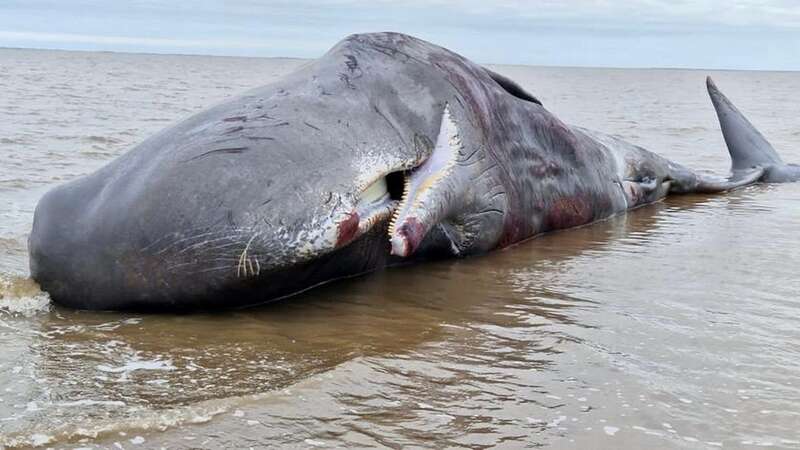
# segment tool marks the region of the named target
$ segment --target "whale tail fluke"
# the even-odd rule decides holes
[[[784,165],[779,155],[766,139],[717,87],[711,77],[707,77],[706,83],[708,92],[717,114],[723,135],[732,160],[732,171],[737,171],[750,169],[756,166],[767,167]]]
[[[708,92],[718,117],[722,133],[732,161],[731,174],[726,179],[695,172],[678,166],[673,167],[671,192],[680,193],[713,193],[727,191],[759,182],[779,183],[800,181],[800,165],[785,164],[774,148],[766,139],[717,87],[711,77],[707,77],[706,82]]]

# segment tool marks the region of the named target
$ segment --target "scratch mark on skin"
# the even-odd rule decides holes
[[[491,208],[475,213],[475,216],[492,213],[500,214],[502,217],[504,214],[504,212],[498,209],[494,208]]]
[[[345,63],[348,69],[351,73],[355,73],[356,70],[359,70],[358,63],[358,62],[354,55],[344,55],[347,60]]]
[[[248,253],[250,246],[255,238],[259,235],[256,232],[250,239],[247,243],[244,249],[240,254],[239,261],[237,267],[237,278],[240,277],[243,271],[246,278],[248,276],[247,269],[247,265],[245,264],[245,260],[249,261],[247,253]]]
[[[222,120],[225,122],[234,122],[238,121],[245,122],[247,121],[247,117],[245,116],[236,116],[232,117],[229,117]]]
[[[427,62],[399,49],[396,44],[405,44],[405,42],[393,42],[386,44],[373,39],[357,36],[352,38],[353,41],[366,45],[368,50],[373,50],[391,57],[395,57],[398,55],[402,55],[406,60],[401,62],[406,63],[410,60],[416,61],[422,64],[427,64]],[[390,45],[395,43],[395,46]]]
[[[396,133],[403,144],[407,144],[406,141],[400,131],[393,122],[389,120],[389,119],[377,106],[373,106],[374,111],[384,119],[395,132]]]
[[[339,78],[345,85],[347,88],[355,90],[357,88],[351,83],[350,78],[347,74],[341,73],[340,72]]]
[[[454,95],[455,100],[458,102],[462,109],[465,109],[464,104],[459,95]],[[452,86],[452,83],[451,84]]]
[[[216,262],[225,263],[227,267],[231,267],[229,263],[233,262],[237,262],[235,257],[230,254],[231,253],[225,252],[227,253],[219,253],[211,254],[201,260],[194,261],[194,263],[199,264],[209,262]]]
[[[473,156],[477,154],[480,149],[480,147],[476,147],[472,152],[461,160],[465,165],[469,165],[473,163],[469,163],[470,159],[472,159]]]
[[[230,237],[226,236],[213,239],[209,239],[189,245],[184,248],[175,254],[183,254],[194,250],[203,247],[203,250],[207,251],[207,252],[226,248],[236,246],[239,242],[230,242]],[[215,245],[208,245],[210,244],[217,244]]]
[[[204,237],[213,235],[219,233],[216,231],[207,231],[209,232],[201,233],[185,237],[174,241],[170,243],[160,250],[155,253],[157,255],[161,255],[171,248],[175,246],[194,239],[199,239]],[[160,238],[160,239],[145,247],[144,250],[149,249],[153,246],[167,238],[168,237]],[[241,231],[239,230],[233,230],[236,231]]]
[[[333,217],[342,205],[343,201],[341,196],[337,194],[335,197],[336,197],[336,203],[330,210],[330,212],[328,216],[329,218],[333,218]]]
[[[229,266],[225,265],[226,266],[223,266],[208,268],[196,271],[193,273],[205,273],[219,271],[225,270],[229,269]]]
[[[317,131],[321,131],[321,129],[305,121],[303,123],[307,126]]]
[[[493,199],[498,196],[502,195],[506,195],[506,192],[504,191],[500,191],[493,194],[489,197],[489,199]]]
[[[178,268],[189,266],[196,264],[194,261],[189,261],[185,262],[182,262],[168,265],[166,269],[167,271],[171,271]]]
[[[478,179],[482,177],[491,173],[490,171],[498,167],[500,167],[500,165],[496,163],[494,163],[490,165],[482,169],[482,170],[474,179]]]
[[[275,138],[267,136],[247,136],[247,138],[254,140],[265,140],[274,141],[275,139]]]
[[[233,154],[238,154],[242,153],[248,149],[248,147],[227,147],[229,148],[214,149],[188,159],[182,162],[188,162],[206,157],[212,155],[216,153]]]

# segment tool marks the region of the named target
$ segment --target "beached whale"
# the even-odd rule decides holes
[[[29,241],[31,274],[58,304],[90,309],[179,310],[239,306],[260,303],[294,294],[331,280],[356,275],[406,261],[477,254],[505,247],[544,232],[582,225],[655,201],[673,193],[719,192],[762,181],[793,181],[796,166],[786,166],[756,130],[710,83],[709,87],[733,160],[733,174],[726,179],[703,175],[618,138],[563,123],[516,83],[439,46],[402,34],[380,33],[349,36],[319,59],[280,80],[204,111],[156,134],[96,172],[49,191],[38,204]]]

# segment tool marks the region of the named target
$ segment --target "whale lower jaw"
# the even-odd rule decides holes
[[[445,188],[442,182],[452,174],[456,167],[458,154],[462,146],[457,125],[447,104],[442,113],[440,128],[434,149],[428,159],[411,171],[407,177],[402,198],[390,222],[389,231],[392,255],[406,257],[414,253],[430,229],[444,218],[442,214],[446,208],[441,190]]]

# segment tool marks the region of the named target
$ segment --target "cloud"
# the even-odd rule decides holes
[[[595,26],[613,23],[626,26],[649,25],[684,25],[691,24],[704,25],[800,27],[800,10],[795,0],[598,0],[497,0],[490,2],[478,0],[406,0],[400,4],[419,6],[440,7],[475,15],[507,15],[528,20],[578,23]],[[364,3],[360,0],[334,0],[333,3],[356,5]],[[398,3],[390,0],[375,0],[379,3],[389,5]]]
[[[87,34],[33,32],[14,32],[0,31],[0,41],[22,41],[46,43],[68,43],[73,44],[114,45],[136,46],[143,48],[164,48],[162,47],[193,49],[227,49],[232,48],[258,50],[281,50],[281,43],[273,40],[266,42],[262,40],[206,38],[202,39],[186,39],[158,38],[135,36],[115,36]]]
[[[102,0],[3,0],[0,4],[0,46],[27,46],[77,49],[245,55],[317,57],[348,33],[375,31],[402,31],[444,45],[480,61],[530,64],[699,67],[800,69],[800,61],[795,61],[800,45],[800,10],[793,0],[560,0],[282,0],[175,0],[168,2],[153,0],[108,1]]]
[[[462,18],[469,17],[491,19],[502,17],[519,19],[538,23],[549,22],[580,24],[594,27],[611,23],[628,27],[655,25],[713,25],[762,27],[767,26],[794,28],[800,27],[800,11],[795,0],[552,0],[308,0],[284,1],[228,0],[222,5],[217,1],[202,0],[193,4],[206,12],[239,15],[263,15],[295,11],[314,16],[340,10],[356,18],[366,12],[381,12],[385,14],[412,11],[419,18],[423,15]],[[138,2],[140,6],[163,10],[181,8],[178,3],[148,1]]]

